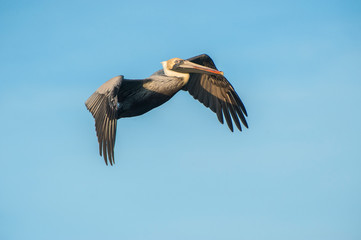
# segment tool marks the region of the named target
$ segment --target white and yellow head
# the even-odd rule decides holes
[[[189,73],[209,74],[210,75],[223,75],[223,72],[207,67],[185,60],[178,58],[173,58],[169,60],[161,62],[163,66],[164,72],[166,75],[171,76],[181,77],[185,78],[186,82],[189,78]]]

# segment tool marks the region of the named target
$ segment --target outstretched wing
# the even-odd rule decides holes
[[[108,165],[108,158],[111,165],[113,165],[114,161],[114,149],[116,133],[117,121],[116,117],[116,113],[118,102],[117,93],[118,93],[123,80],[123,76],[118,76],[111,79],[98,88],[88,99],[85,103],[86,107],[91,113],[95,119],[95,124],[99,145],[99,152],[101,156],[103,155],[106,164]]]
[[[242,131],[241,125],[239,119],[240,119],[244,126],[248,128],[248,125],[245,118],[247,114],[245,107],[238,95],[235,91],[233,87],[224,76],[218,75],[212,75],[191,73],[187,84],[183,89],[188,91],[194,98],[198,100],[217,114],[218,119],[223,125],[223,115],[226,120],[228,126],[233,133],[233,126],[231,117],[239,130]],[[212,59],[207,54],[203,54],[186,60],[211,68],[217,69]]]

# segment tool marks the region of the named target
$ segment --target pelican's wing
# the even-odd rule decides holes
[[[106,164],[108,165],[108,158],[111,165],[114,163],[114,149],[116,133],[117,122],[116,113],[118,102],[117,93],[118,93],[123,80],[123,76],[118,76],[111,79],[99,87],[88,99],[85,103],[86,107],[91,113],[95,119],[95,124],[99,145],[99,152],[101,156],[103,155]]]
[[[223,75],[213,75],[190,73],[190,79],[183,89],[188,91],[194,98],[198,100],[217,114],[219,120],[223,125],[223,115],[229,127],[233,133],[233,126],[231,117],[239,130],[242,131],[241,125],[239,119],[240,119],[244,126],[248,128],[248,125],[245,118],[247,114],[245,107],[238,95],[235,91],[233,87]],[[186,60],[211,68],[217,69],[212,59],[207,54],[203,54]]]

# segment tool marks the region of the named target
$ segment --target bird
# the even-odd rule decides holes
[[[187,91],[197,100],[216,114],[220,123],[224,122],[223,116],[229,128],[233,133],[233,128],[232,119],[239,131],[242,131],[241,122],[248,129],[248,125],[246,119],[248,116],[245,106],[229,81],[224,77],[224,73],[217,69],[212,59],[206,54],[202,54],[185,60],[180,58],[174,58],[161,62],[163,68],[157,71],[149,77],[144,79],[125,79],[123,75],[116,76],[103,84],[86,100],[85,105],[95,119],[95,128],[99,145],[99,153],[104,159],[106,165],[108,165],[108,160],[111,165],[115,164],[114,152],[117,124],[117,119],[139,116],[161,105],[171,99],[175,94],[181,90]]]

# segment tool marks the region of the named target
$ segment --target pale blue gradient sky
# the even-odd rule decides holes
[[[245,239],[266,240],[361,239],[361,4],[357,1],[137,1],[130,3],[119,1],[1,1],[0,16],[0,149],[0,239],[90,239],[195,239]],[[160,62],[173,57],[187,58],[207,52],[230,81],[244,101],[249,114],[250,130],[232,133],[218,121],[214,113],[196,101],[187,92],[181,92],[165,105],[140,117],[118,121],[115,167],[107,167],[99,156],[93,118],[84,106],[85,100],[106,80],[120,74],[128,78],[144,78],[161,68]]]

